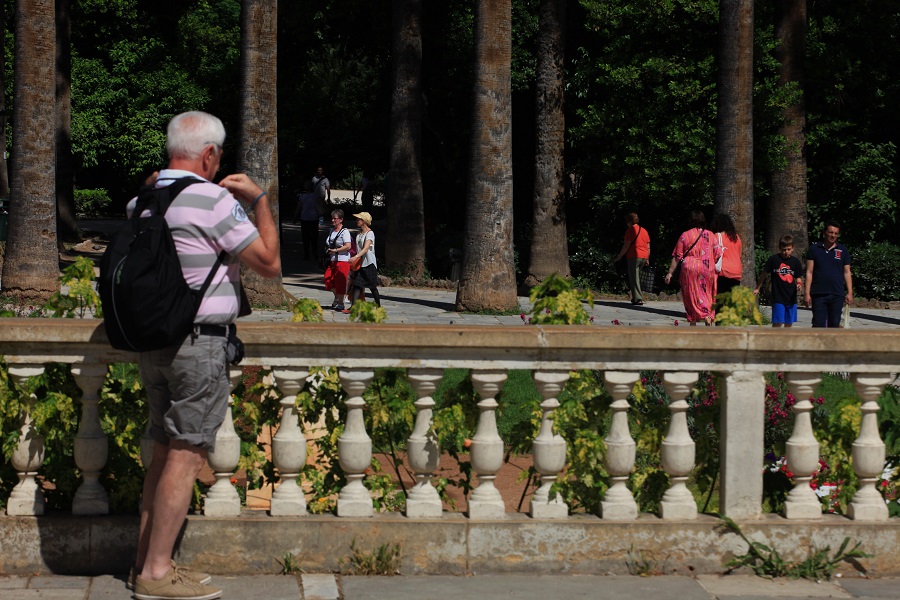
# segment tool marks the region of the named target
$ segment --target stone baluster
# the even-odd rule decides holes
[[[471,494],[468,504],[469,517],[475,519],[496,519],[505,517],[505,505],[501,495],[495,486],[494,481],[503,461],[504,445],[498,433],[496,419],[496,410],[498,405],[495,399],[507,377],[506,371],[502,370],[472,371],[471,378],[481,400],[478,404],[479,416],[475,435],[470,446],[470,458],[473,470],[478,476],[479,484]]]
[[[794,421],[792,435],[786,443],[786,456],[787,466],[794,475],[796,483],[786,499],[784,507],[784,516],[789,519],[819,519],[822,515],[822,506],[817,496],[809,484],[819,465],[819,445],[814,435],[811,420],[812,404],[809,399],[822,379],[820,373],[804,372],[789,372],[784,376],[789,388],[796,399],[794,407]]]
[[[282,412],[279,428],[272,440],[272,459],[280,477],[280,482],[273,493],[271,501],[270,514],[274,516],[297,516],[307,514],[305,495],[298,479],[301,471],[305,465],[307,456],[306,439],[300,426],[296,406],[296,396],[303,388],[309,373],[308,369],[284,368],[273,373],[283,394],[280,401]]]
[[[108,440],[101,427],[98,408],[99,392],[107,373],[107,365],[98,363],[73,364],[71,370],[77,384],[82,391],[82,414],[74,444],[74,456],[75,464],[82,473],[84,480],[77,490],[73,499],[72,511],[73,515],[101,515],[109,513],[109,502],[107,493],[99,481],[100,474],[108,460]]]
[[[557,433],[553,433],[553,413],[559,406],[558,397],[569,377],[568,371],[534,371],[533,378],[543,400],[541,404],[542,418],[540,430],[533,443],[533,457],[535,470],[540,476],[540,486],[536,491],[531,501],[530,513],[533,518],[560,519],[568,517],[568,507],[558,492],[551,495],[551,488],[566,464],[566,441]]]
[[[640,375],[638,372],[626,372],[608,371],[603,374],[607,391],[611,394],[613,401],[611,405],[612,417],[609,433],[605,440],[607,448],[605,465],[612,483],[601,502],[601,517],[610,520],[632,520],[638,517],[638,508],[632,493],[627,486],[628,479],[634,467],[636,456],[636,444],[631,435],[627,416],[627,412],[630,406],[627,399]]]
[[[407,451],[409,464],[415,475],[415,483],[409,493],[406,504],[406,516],[413,518],[434,518],[442,516],[442,502],[431,481],[434,472],[438,466],[440,458],[440,450],[437,439],[432,428],[433,408],[435,404],[433,395],[443,375],[442,369],[409,369],[408,377],[417,399],[414,404],[417,411],[413,430],[408,440]]]
[[[36,480],[37,471],[43,463],[45,448],[43,438],[36,432],[31,415],[36,398],[33,393],[27,398],[23,398],[25,403],[17,446],[11,457],[11,463],[17,472],[19,481],[13,489],[7,503],[7,515],[12,516],[38,516],[44,514],[45,506],[44,498],[40,486]],[[29,365],[10,363],[8,370],[10,376],[17,389],[29,377],[40,375],[44,370],[43,366]]]
[[[696,519],[698,512],[696,502],[686,483],[695,463],[695,444],[690,435],[687,424],[687,414],[688,404],[686,400],[698,378],[698,374],[694,372],[666,372],[663,376],[663,384],[670,398],[671,421],[662,445],[661,454],[663,468],[669,476],[671,484],[664,494],[660,504],[660,516],[664,519]]]
[[[363,413],[365,402],[362,396],[369,383],[374,376],[374,371],[370,369],[348,369],[340,370],[340,378],[343,389],[349,396],[346,402],[347,408],[347,421],[344,431],[338,440],[339,463],[345,474],[347,483],[340,491],[337,503],[337,516],[342,517],[364,517],[372,515],[374,506],[370,493],[363,483],[365,472],[371,465],[372,457],[372,442],[365,429]]]
[[[852,446],[852,456],[853,468],[859,479],[859,487],[848,507],[848,515],[852,520],[869,521],[886,521],[889,517],[888,510],[883,498],[877,490],[877,481],[884,468],[886,451],[884,443],[880,437],[877,415],[879,408],[877,400],[885,386],[892,381],[889,373],[881,374],[853,374],[852,379],[861,401],[862,420],[859,434]]]
[[[234,397],[229,395],[225,416],[222,424],[217,432],[214,450],[208,453],[208,462],[216,480],[208,491],[204,502],[203,515],[222,517],[239,516],[241,512],[241,500],[231,480],[232,475],[237,467],[240,457],[241,442],[234,427],[233,411]],[[229,366],[229,377],[232,390],[238,385],[243,370],[236,366]]]

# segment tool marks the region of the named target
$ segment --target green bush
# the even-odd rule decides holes
[[[83,218],[106,217],[111,201],[106,189],[76,189],[74,195],[77,218]]]
[[[855,296],[886,301],[900,301],[900,279],[896,276],[900,268],[900,246],[888,242],[870,243],[860,249],[851,249],[854,292]]]

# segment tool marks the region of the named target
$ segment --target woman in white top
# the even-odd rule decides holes
[[[343,299],[347,291],[351,242],[351,234],[343,225],[343,211],[338,209],[331,212],[332,228],[326,239],[326,255],[329,259],[327,264],[324,278],[326,290],[331,290],[335,296],[331,308],[338,311],[344,310]]]
[[[372,222],[371,214],[367,212],[361,212],[355,215],[360,232],[357,236],[357,254],[350,261],[350,268],[352,272],[350,286],[350,301],[351,305],[357,301],[363,295],[364,288],[368,288],[377,306],[380,306],[380,297],[378,289],[377,264],[375,253],[375,236],[370,227]]]

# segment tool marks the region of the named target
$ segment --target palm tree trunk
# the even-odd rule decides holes
[[[753,121],[752,114],[753,86],[753,0],[722,0],[720,4],[717,123],[716,144],[715,211],[730,214],[742,243],[743,285],[755,287],[754,248],[753,149]]]
[[[279,223],[277,134],[277,105],[276,90],[277,68],[277,0],[243,0],[241,26],[241,95],[240,146],[238,152],[238,170],[245,173],[255,181],[268,193],[269,203],[277,227]],[[276,307],[284,304],[286,300],[281,277],[266,279],[249,269],[242,269],[242,281],[250,303],[256,306]]]
[[[536,107],[536,140],[535,181],[533,203],[533,224],[529,264],[525,284],[530,287],[536,285],[555,272],[566,278],[570,275],[566,229],[564,173],[564,145],[565,119],[563,107],[564,93],[564,50],[565,0],[542,0],[540,10],[537,64]]]
[[[6,158],[7,150],[7,143],[6,130],[8,118],[7,117],[7,108],[5,91],[6,89],[6,76],[5,61],[0,61],[0,198],[7,198],[9,195],[9,177]],[[5,2],[0,2],[0,48],[5,48],[6,19],[5,8]]]
[[[776,254],[779,250],[779,239],[786,234],[793,235],[795,248],[801,253],[808,245],[806,138],[805,139],[806,119],[804,93],[804,65],[807,13],[806,0],[787,0],[777,4],[775,35],[779,42],[774,54],[779,63],[779,86],[790,88],[796,100],[784,108],[782,122],[778,134],[784,138],[784,168],[772,174],[772,195],[769,201],[768,224],[766,230],[766,250]]]
[[[55,129],[55,17],[53,0],[17,0],[15,14],[14,100],[13,131],[13,157],[8,241],[3,265],[2,292],[36,300],[45,299],[58,289],[59,263],[56,236],[55,153],[54,135]]]
[[[392,10],[393,62],[394,89],[392,97],[390,175],[391,190],[390,203],[387,207],[388,229],[384,244],[386,265],[402,270],[408,276],[421,277],[425,270],[424,203],[420,163],[421,151],[422,105],[421,73],[422,55],[421,20],[421,0],[393,0]]]
[[[513,249],[511,123],[511,0],[477,0],[475,17],[475,68],[473,121],[467,189],[467,209],[463,259],[456,303],[457,310],[471,311],[486,310],[514,310],[517,304]]]

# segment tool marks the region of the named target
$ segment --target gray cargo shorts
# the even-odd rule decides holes
[[[139,366],[149,405],[150,435],[157,442],[167,446],[173,440],[181,441],[210,451],[214,449],[216,432],[223,423],[227,410],[230,388],[225,354],[226,338],[221,336],[190,335],[180,344],[140,354]]]

